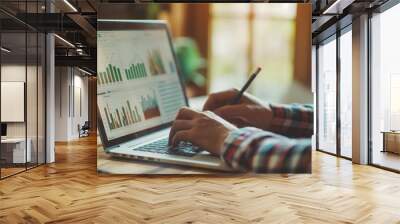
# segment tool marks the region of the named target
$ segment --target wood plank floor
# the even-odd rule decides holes
[[[223,176],[98,176],[96,172],[96,138],[92,137],[68,144],[57,144],[56,164],[43,166],[4,180],[0,181],[0,223],[173,223],[351,223],[400,223],[400,175],[368,166],[351,165],[351,162],[318,152],[313,152],[313,175],[301,175]]]

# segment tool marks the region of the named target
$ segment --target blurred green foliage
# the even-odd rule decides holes
[[[193,39],[185,37],[182,37],[175,39],[174,44],[178,64],[182,73],[183,77],[185,83],[192,83],[199,87],[203,87],[206,83],[205,77],[200,73],[201,69],[205,68],[206,64],[204,58],[202,58],[197,45]]]

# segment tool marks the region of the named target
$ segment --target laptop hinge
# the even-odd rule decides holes
[[[118,145],[111,146],[106,148],[104,148],[104,151],[108,152],[116,148],[119,148],[120,147],[119,143]]]

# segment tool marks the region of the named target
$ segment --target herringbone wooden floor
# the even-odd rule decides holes
[[[98,176],[96,172],[96,137],[90,137],[78,142],[57,145],[57,163],[40,167],[10,178],[0,181],[0,223],[173,223],[375,223],[400,223],[400,175],[371,167],[354,165],[348,161],[318,152],[313,153],[313,175],[303,175],[223,176]]]

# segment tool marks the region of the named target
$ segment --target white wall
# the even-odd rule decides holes
[[[25,65],[2,65],[1,68],[1,81],[18,81],[25,82]],[[10,137],[25,137],[25,123],[23,122],[18,122],[16,123],[7,123],[7,136]],[[1,108],[1,110],[5,110],[8,108]]]
[[[79,70],[69,67],[56,67],[56,80],[55,87],[56,85],[55,98],[55,141],[70,141],[79,137],[78,129],[78,125],[83,125],[88,119],[88,78],[84,76]],[[80,110],[79,106],[81,106],[81,114]]]
[[[68,89],[70,76],[69,78],[68,73],[68,67],[56,67],[55,70],[55,128],[55,141],[68,141],[68,118],[69,114],[68,109],[69,107],[68,102],[69,98],[68,94],[69,90]]]
[[[26,69],[25,65],[11,64],[6,64],[1,66],[1,81],[11,81],[26,82],[25,78],[26,74]],[[8,122],[7,129],[7,137],[25,137],[25,122]],[[33,93],[27,92],[27,98],[28,96],[27,103],[33,102],[36,97],[36,88]],[[28,113],[28,122],[35,120],[36,124],[36,114],[32,114]],[[28,66],[27,68],[28,74],[35,72],[36,74],[36,67]],[[33,124],[29,124],[28,128],[33,126]],[[1,110],[7,110],[7,108],[1,108]],[[35,107],[37,105],[29,105]],[[36,82],[32,84],[36,85]]]
[[[75,106],[70,110],[72,111],[71,116],[72,119],[70,120],[71,124],[71,129],[69,135],[70,133],[71,138],[79,138],[78,125],[83,125],[85,121],[88,121],[88,78],[80,75],[83,73],[79,73],[79,75],[75,75],[77,70],[75,70],[74,80],[73,87],[74,85],[74,90],[72,93],[73,95],[71,99],[75,99],[73,100],[75,101],[70,104]]]

